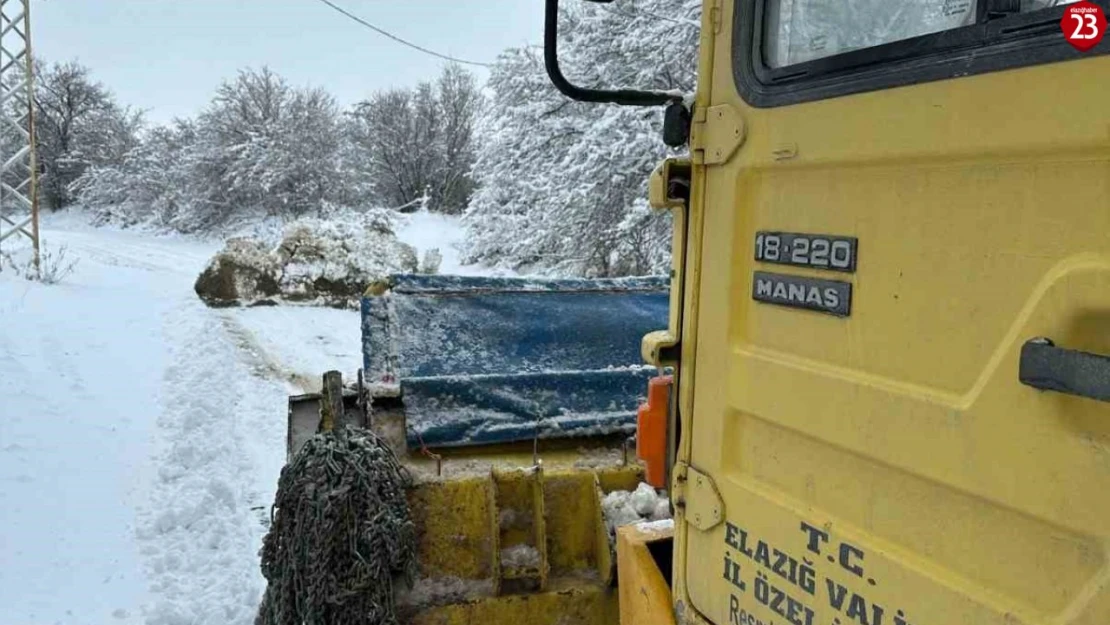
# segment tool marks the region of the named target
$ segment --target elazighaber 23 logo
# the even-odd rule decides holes
[[[1060,24],[1066,40],[1075,48],[1084,52],[1091,50],[1101,42],[1107,29],[1107,21],[1105,12],[1100,6],[1088,1],[1084,1],[1068,5]]]

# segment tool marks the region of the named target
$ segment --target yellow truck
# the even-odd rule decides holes
[[[571,99],[666,108],[664,140],[689,152],[661,163],[650,179],[651,205],[674,215],[673,268],[670,277],[592,284],[407,277],[372,287],[362,301],[366,371],[342,399],[350,418],[388,440],[415,481],[407,493],[418,573],[414,588],[397,591],[397,615],[404,622],[437,624],[960,625],[1109,625],[1110,619],[1110,64],[1104,3],[1044,0],[703,0],[697,94],[580,88],[563,76],[558,59],[558,0],[546,0],[545,63],[553,84]],[[666,491],[674,518],[617,525],[607,516],[610,499],[644,481]],[[318,431],[320,395],[290,398],[290,456]],[[532,435],[529,420],[572,398],[584,407]],[[557,358],[574,366],[528,371],[500,369]],[[649,400],[637,412],[627,399],[650,378]],[[481,359],[451,355],[458,346],[480,346]],[[566,320],[592,316],[611,325],[590,328]],[[567,426],[598,436],[560,439]],[[591,305],[632,312],[598,316]],[[341,412],[333,391],[328,415]]]
[[[682,138],[688,123],[690,158],[667,160],[652,178],[652,205],[675,210],[671,327],[644,339],[645,360],[676,367],[667,471],[676,519],[669,590],[646,584],[621,605],[623,623],[712,623],[716,625],[1104,625],[1110,622],[1110,317],[1110,58],[1104,41],[1106,4],[1024,0],[705,0],[696,97],[690,107],[666,93],[591,91],[570,85],[559,70],[553,29],[557,0],[548,0],[547,66],[554,82],[571,98],[636,105],[668,104],[668,139]],[[619,569],[622,597],[636,574]]]

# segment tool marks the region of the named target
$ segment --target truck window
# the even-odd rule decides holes
[[[735,0],[733,67],[739,92],[748,103],[758,107],[777,106],[874,90],[1038,64],[1071,60],[1110,52],[1105,42],[1086,54],[1070,47],[1058,26],[1068,5],[1079,0]],[[1106,0],[1092,0],[1106,9]]]
[[[765,46],[764,54],[768,66],[777,68],[938,32],[975,25],[980,17],[978,0],[847,0],[836,2],[821,0],[768,0],[764,26]],[[1073,2],[1078,0],[1022,0],[1010,6],[1015,13],[1027,13]]]

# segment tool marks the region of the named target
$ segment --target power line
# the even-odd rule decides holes
[[[428,49],[408,41],[390,33],[366,21],[328,0],[319,0],[319,1],[352,20],[362,25],[375,31],[380,34],[406,46],[424,53],[443,59],[463,64],[486,67],[492,67],[492,64],[488,63],[467,60],[454,57]]]

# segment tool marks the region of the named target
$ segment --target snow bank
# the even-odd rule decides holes
[[[280,240],[274,244],[272,231],[261,228],[255,236],[242,236],[229,239],[224,249],[215,256],[196,281],[195,291],[209,306],[224,306],[270,304],[280,301],[314,303],[342,307],[352,307],[368,285],[392,273],[413,273],[421,270],[415,249],[397,238],[393,231],[391,220],[381,212],[346,214],[343,219],[307,218],[291,222],[282,229]]]
[[[0,314],[6,329],[0,335],[0,441],[0,623],[38,625],[169,625],[192,624],[250,625],[264,586],[257,555],[283,459],[286,390],[280,381],[254,373],[243,351],[227,335],[222,316],[200,304],[188,289],[214,248],[206,243],[85,227],[60,232],[52,215],[43,237],[48,249],[68,248],[80,261],[73,274],[54,286],[26,281],[9,270],[0,274]],[[8,239],[3,248],[19,260],[30,257],[25,240]]]
[[[256,556],[269,519],[269,508],[283,461],[283,419],[286,388],[278,381],[253,375],[227,335],[219,318],[206,313],[194,300],[164,316],[162,332],[170,349],[159,392],[155,462],[158,471],[152,476],[148,502],[140,508],[137,533],[153,600],[144,608],[146,625],[176,625],[210,623],[245,625],[252,622],[265,587]]]

